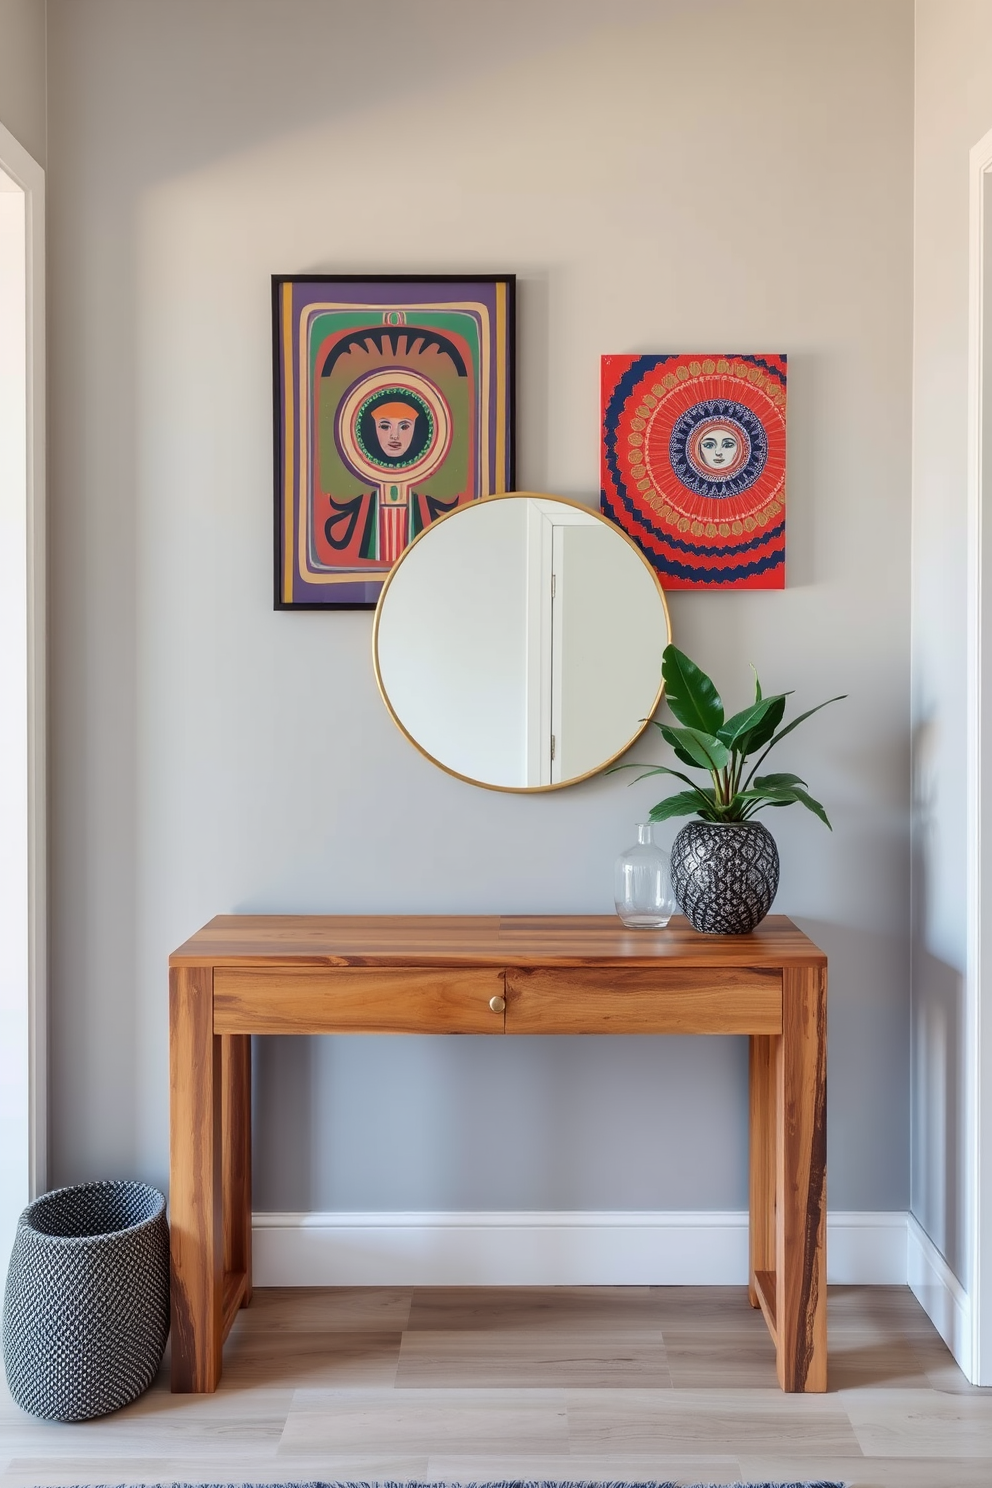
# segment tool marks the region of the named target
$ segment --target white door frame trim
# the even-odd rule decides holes
[[[971,1334],[962,1367],[974,1383],[992,1384],[992,966],[988,966],[983,925],[992,913],[992,781],[983,765],[983,750],[992,750],[992,606],[985,597],[992,594],[992,523],[983,518],[983,492],[986,482],[984,414],[986,377],[992,377],[992,335],[986,335],[985,321],[992,307],[987,302],[984,265],[992,246],[987,240],[985,218],[992,201],[992,130],[971,149],[969,165],[969,312],[967,549],[968,557],[967,757],[967,939],[965,993],[967,1192],[965,1196]]]
[[[30,1198],[45,1190],[47,1180],[47,838],[46,701],[45,422],[45,172],[10,132],[0,124],[0,167],[24,191],[26,269],[26,550],[27,806],[27,927],[28,976],[26,989],[28,1042],[26,1067],[13,1074],[23,1082],[28,1114],[27,1181]]]

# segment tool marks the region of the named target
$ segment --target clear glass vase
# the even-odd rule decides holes
[[[624,924],[633,928],[661,928],[667,925],[674,909],[668,858],[652,841],[652,824],[644,823],[637,826],[638,841],[619,856],[615,866],[615,902],[617,913]]]

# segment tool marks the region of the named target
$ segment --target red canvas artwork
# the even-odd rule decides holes
[[[602,356],[603,424],[601,510],[634,539],[657,570],[665,589],[778,589],[785,585],[785,512],[787,359],[785,355],[650,354]]]

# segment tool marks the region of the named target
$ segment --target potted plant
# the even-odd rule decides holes
[[[839,697],[829,699],[781,726],[789,693],[764,697],[755,672],[755,702],[728,719],[713,681],[673,644],[663,652],[663,674],[667,703],[680,728],[653,720],[681,763],[708,772],[711,784],[698,784],[679,770],[660,765],[643,770],[638,780],[657,774],[672,775],[689,787],[657,803],[649,813],[652,823],[686,815],[698,818],[680,829],[672,848],[672,887],[679,907],[696,930],[711,933],[747,933],[767,915],[778,886],[779,862],[775,840],[762,823],[752,819],[760,809],[800,803],[831,827],[824,808],[806,791],[806,782],[793,772],[758,774],[768,753],[803,721]]]

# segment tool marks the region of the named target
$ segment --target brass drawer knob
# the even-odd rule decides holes
[[[491,1010],[496,1013],[500,1013],[504,1011],[506,1005],[504,996],[495,995],[489,1001],[489,1005]]]

